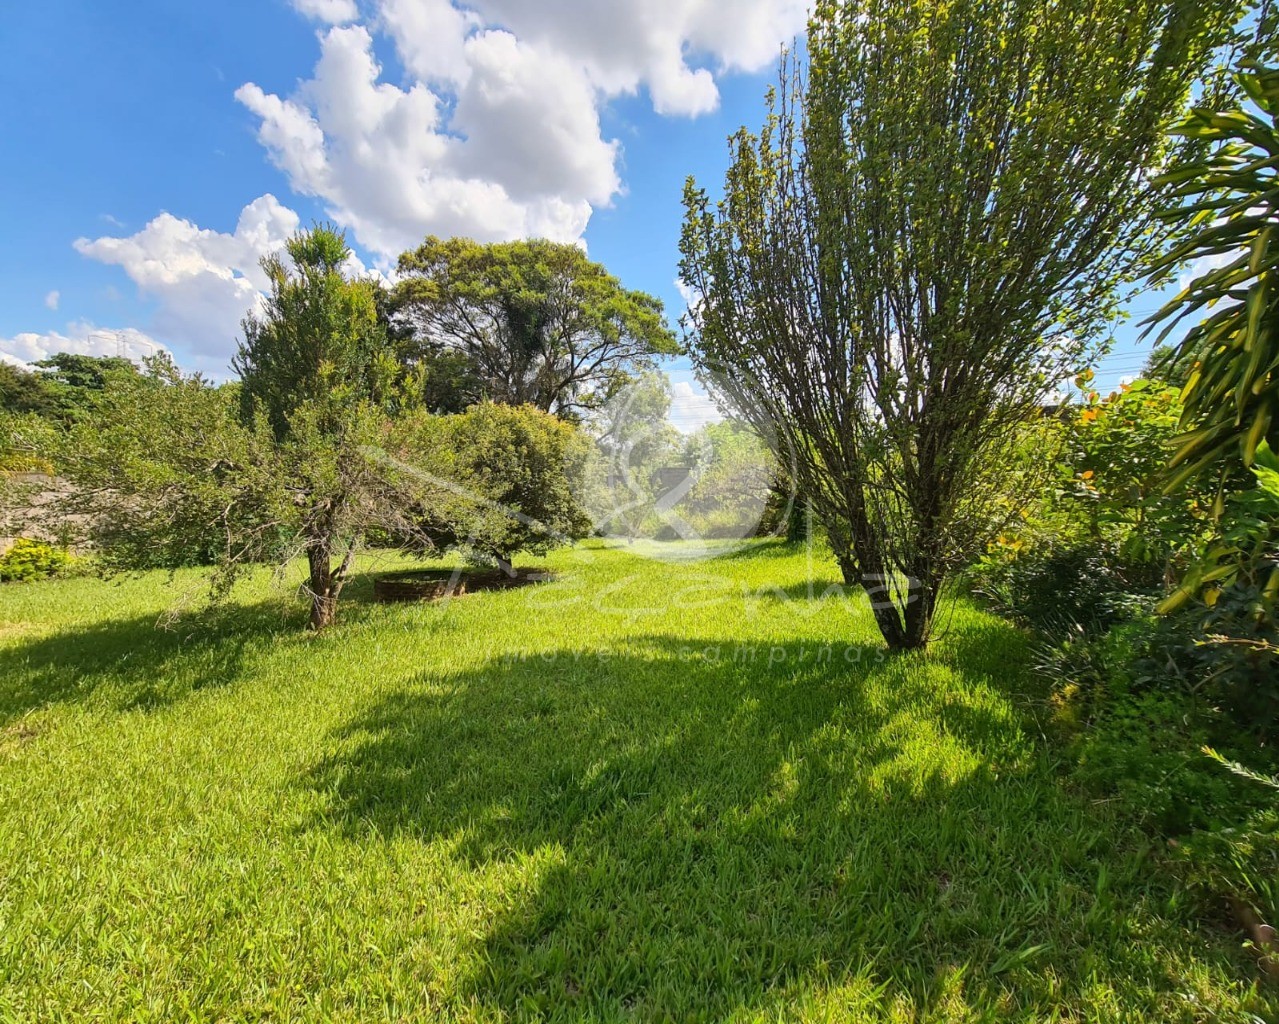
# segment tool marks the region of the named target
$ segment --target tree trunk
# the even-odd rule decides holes
[[[920,579],[913,582],[910,592],[910,599],[905,607],[904,624],[903,649],[914,649],[924,647],[929,641],[931,637],[934,614],[939,585],[933,581]]]
[[[812,512],[807,500],[799,496],[795,496],[792,500],[786,526],[786,539],[788,543],[799,543],[811,540]]]
[[[897,606],[882,590],[880,584],[863,584],[871,600],[873,614],[882,636],[890,650],[903,650],[913,646],[908,642],[906,633],[902,625],[902,619]]]
[[[340,585],[331,568],[330,553],[326,545],[317,545],[308,549],[308,558],[310,573],[309,587],[311,602],[310,629],[320,631],[336,622],[338,594]]]
[[[893,650],[910,650],[924,647],[930,639],[938,586],[934,580],[913,579],[910,583],[904,608],[899,606],[889,591],[889,580],[884,572],[862,572],[856,560],[846,554],[837,557],[845,585],[861,587],[869,598],[877,625],[888,647]],[[873,564],[882,570],[882,566],[876,560]]]

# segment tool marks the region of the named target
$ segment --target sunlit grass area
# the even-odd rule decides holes
[[[778,544],[676,565],[590,544],[549,558],[555,582],[428,605],[375,606],[367,576],[353,586],[339,627],[317,638],[299,629],[304,610],[262,575],[225,607],[157,629],[157,620],[200,576],[157,574],[115,582],[78,579],[0,588],[0,1019],[237,1020],[1248,1021],[1276,1010],[1252,989],[1255,969],[1231,932],[1215,928],[1161,865],[1161,853],[1102,804],[1067,789],[1033,715],[1037,697],[1022,638],[1010,627],[961,603],[928,653],[886,655],[864,599],[817,599],[839,577],[825,560]]]

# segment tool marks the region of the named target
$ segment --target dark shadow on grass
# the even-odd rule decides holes
[[[715,752],[711,737],[733,728],[743,740],[764,722],[768,733],[756,737],[761,743],[785,743],[807,737],[835,714],[866,715],[857,693],[829,679],[829,661],[818,663],[816,644],[704,649],[671,637],[629,640],[627,655],[576,650],[527,653],[496,661],[474,676],[457,679],[444,694],[424,692],[411,682],[345,729],[340,738],[357,749],[318,766],[315,782],[338,798],[333,810],[344,826],[355,833],[408,831],[429,836],[451,835],[465,825],[469,857],[483,861],[495,850],[534,849],[611,802],[628,805],[648,790],[660,763],[680,766],[682,775]],[[559,735],[592,758],[610,754],[609,763],[592,769],[565,761]],[[873,647],[850,648],[867,665],[881,655]],[[743,705],[769,707],[767,715],[742,712]],[[774,678],[784,669],[797,674],[785,683]],[[772,766],[757,764],[753,768],[767,775]],[[756,778],[742,792],[755,793]]]
[[[930,648],[938,657],[972,675],[986,676],[1002,691],[1021,705],[1024,698],[1041,695],[1044,689],[1043,682],[1031,673],[1031,647],[1024,632],[1005,620],[988,615],[977,617],[968,614],[960,626],[955,626],[955,620],[961,611],[975,611],[976,607],[968,599],[961,597],[948,598],[937,615],[937,635]]]
[[[164,707],[198,689],[227,684],[241,677],[247,648],[284,632],[295,636],[302,628],[304,610],[270,602],[251,605],[226,605],[192,614],[167,624],[152,615],[107,620],[87,627],[63,630],[0,647],[0,727],[38,708],[107,695],[110,706],[120,709]]]
[[[742,1012],[780,1019],[794,1013],[796,995],[851,983],[882,1008],[895,1001],[902,1017],[964,1019],[1037,1020],[1104,983],[1139,1001],[1150,990],[1173,1001],[1186,980],[1166,974],[1167,958],[1228,955],[1176,932],[1151,940],[1142,907],[1152,882],[1090,808],[1063,792],[1035,752],[1018,715],[966,699],[963,687],[936,694],[924,683],[871,687],[890,666],[878,647],[855,647],[824,660],[811,645],[781,643],[749,657],[731,649],[709,655],[672,636],[650,636],[598,655],[568,649],[501,661],[452,679],[444,692],[426,678],[408,680],[336,736],[336,748],[306,780],[326,796],[327,810],[311,825],[365,841],[409,837],[451,844],[460,866],[519,872],[508,906],[491,918],[478,963],[457,997],[514,1019],[720,1020]],[[954,756],[921,763],[917,734],[931,723]]]

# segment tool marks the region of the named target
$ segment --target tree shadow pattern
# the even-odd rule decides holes
[[[221,606],[165,625],[154,614],[107,620],[57,631],[0,646],[0,728],[40,708],[58,704],[99,701],[116,710],[153,709],[167,706],[199,689],[230,684],[244,676],[247,652],[281,634],[297,634],[300,621],[294,608],[284,614],[278,601],[251,605]]]
[[[276,598],[249,603],[231,602],[201,606],[171,619],[163,613],[106,619],[0,644],[0,729],[42,707],[99,700],[114,710],[157,709],[171,705],[194,691],[233,683],[246,676],[246,660],[254,648],[265,650],[276,641],[295,641],[304,636],[306,613],[304,601],[290,598],[291,589],[283,586]],[[379,610],[372,587],[380,571],[354,573],[344,591],[339,620],[346,626],[375,625]]]
[[[776,644],[757,653],[697,650],[678,637],[650,635],[597,655],[566,649],[499,661],[451,679],[442,693],[434,678],[407,679],[335,737],[335,748],[304,781],[324,793],[326,810],[310,827],[336,828],[365,841],[391,838],[450,843],[461,867],[536,861],[536,879],[494,913],[474,970],[454,996],[516,1020],[720,1020],[745,1015],[784,1019],[800,994],[842,985],[866,1000],[860,1019],[947,1019],[1036,1020],[1055,1015],[1071,999],[1088,1006],[1092,985],[1140,1000],[1145,990],[1161,994],[1154,1019],[1179,1019],[1186,963],[1230,959],[1222,944],[1205,942],[1188,920],[1168,920],[1169,888],[1142,865],[1145,852],[1117,827],[1097,828],[1095,808],[1063,791],[1011,703],[938,681],[976,650],[911,655],[921,671],[900,673],[877,647],[851,648],[824,662],[805,643]]]

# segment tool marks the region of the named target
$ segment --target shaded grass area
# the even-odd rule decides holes
[[[781,544],[707,562],[671,565],[589,545],[551,557],[555,583],[428,606],[375,606],[359,580],[339,629],[319,638],[299,633],[300,610],[258,580],[230,607],[157,632],[154,621],[189,578],[155,575],[117,585],[79,579],[0,590],[0,1018],[418,1020],[1249,1021],[1273,1015],[1234,936],[1207,928],[1144,840],[1102,806],[1063,789],[1048,748],[1023,710],[1035,696],[1021,637],[995,619],[960,605],[942,641],[927,652],[892,658],[882,650],[864,599],[818,599],[837,574]]]

